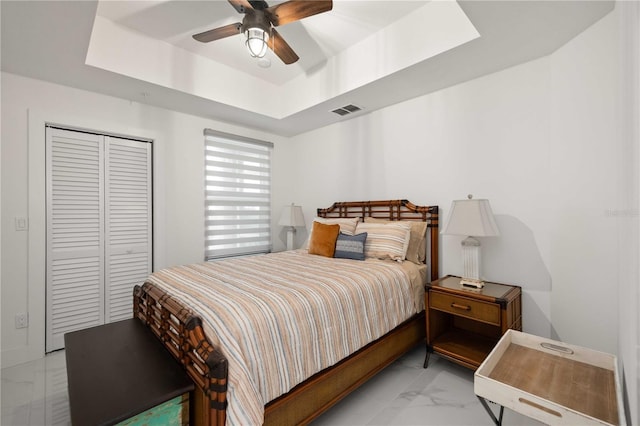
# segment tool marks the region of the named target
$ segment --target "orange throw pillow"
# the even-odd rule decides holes
[[[340,230],[340,225],[338,224],[329,225],[320,223],[314,221],[309,244],[308,253],[328,257],[334,257],[336,243]]]

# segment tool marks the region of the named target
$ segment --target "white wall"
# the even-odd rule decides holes
[[[611,352],[617,352],[617,320],[617,297],[604,297],[602,290],[611,288],[612,294],[617,294],[617,219],[608,213],[618,208],[617,191],[619,170],[624,154],[618,132],[617,101],[618,97],[617,22],[616,15],[612,13],[551,56],[550,105],[550,142],[553,154],[550,159],[550,174],[553,184],[548,197],[552,219],[550,252],[553,280],[552,319],[555,335],[563,339],[572,339],[575,343]]]
[[[524,330],[537,334],[555,337],[608,352],[617,351],[617,297],[602,297],[603,285],[615,288],[616,249],[616,221],[605,215],[606,209],[615,206],[616,167],[622,153],[615,140],[616,124],[614,115],[617,88],[616,21],[611,14],[553,55],[328,127],[294,137],[292,147],[298,160],[289,180],[298,184],[290,188],[293,197],[304,206],[306,217],[313,217],[313,209],[341,200],[407,198],[416,204],[438,204],[445,218],[452,200],[468,195],[490,199],[502,236],[483,240],[484,275],[487,279],[518,284],[524,289]],[[461,273],[459,238],[441,235],[442,273]]]
[[[638,368],[640,361],[640,269],[638,262],[640,255],[640,175],[640,67],[640,2],[621,2],[616,6],[620,31],[619,51],[620,63],[620,74],[619,85],[622,95],[619,102],[620,120],[620,143],[622,144],[624,157],[619,168],[618,203],[618,243],[620,250],[618,265],[619,286],[618,290],[619,308],[619,355],[625,374],[628,393],[629,413],[628,424],[637,424],[640,417],[640,399],[639,395],[640,375]]]
[[[294,138],[293,149],[300,160],[290,180],[299,183],[292,191],[305,209],[305,216],[312,218],[314,208],[327,206],[334,201],[406,198],[417,204],[439,205],[444,222],[452,200],[462,198],[471,193],[478,198],[490,199],[502,237],[483,240],[484,276],[490,280],[520,284],[524,290],[524,325],[526,330],[549,337],[551,331],[550,308],[551,276],[549,270],[549,232],[551,221],[545,199],[552,182],[543,169],[549,167],[550,148],[548,107],[549,99],[549,58],[536,61],[387,108],[350,121],[320,129]],[[461,270],[460,237],[441,236],[441,273],[459,274]]]
[[[2,72],[2,192],[2,276],[1,343],[3,367],[40,357],[44,354],[45,256],[44,122],[46,122],[153,139],[154,177],[154,269],[177,264],[202,261],[204,250],[203,128],[209,128],[274,142],[273,168],[281,169],[279,155],[283,139],[275,136],[124,100],[17,76]],[[29,312],[29,328],[14,329],[14,315],[20,312]],[[14,217],[29,217],[29,231],[15,231]],[[277,207],[289,202],[278,197],[278,191],[274,190],[274,222],[280,211]],[[274,189],[279,186],[279,173],[273,176]],[[276,246],[283,244],[281,239],[277,239]]]
[[[638,55],[632,48],[620,49],[620,21],[626,12],[618,8],[551,55],[543,58],[347,121],[294,137],[291,157],[299,159],[288,180],[297,184],[287,189],[304,208],[306,217],[312,218],[316,207],[328,206],[332,201],[407,198],[417,204],[439,204],[444,222],[452,199],[464,198],[467,193],[490,199],[502,236],[482,239],[484,278],[522,285],[524,331],[615,354],[623,347],[632,417],[637,422],[638,262],[638,144],[637,137],[622,138],[619,129],[622,95],[629,88],[620,82],[624,55]],[[461,274],[459,238],[441,235],[441,274]],[[620,315],[620,304],[626,304]],[[629,337],[631,342],[618,342]]]

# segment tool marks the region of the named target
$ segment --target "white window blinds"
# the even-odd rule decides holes
[[[242,137],[206,129],[205,133],[205,260],[224,257],[269,252],[271,248],[270,186],[271,176],[271,159],[272,143]]]

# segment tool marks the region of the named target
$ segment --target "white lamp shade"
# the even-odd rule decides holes
[[[283,210],[278,224],[281,226],[304,227],[305,223],[303,214],[301,206],[297,206],[293,204],[285,207]]]
[[[469,199],[465,200],[453,200],[447,222],[441,233],[448,235],[455,235],[479,237],[499,236],[499,231],[493,215],[489,200],[485,199]]]

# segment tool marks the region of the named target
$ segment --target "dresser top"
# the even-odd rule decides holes
[[[480,289],[465,287],[460,283],[461,278],[457,276],[449,275],[427,284],[427,288],[436,289],[440,288],[446,291],[452,292],[457,294],[466,295],[473,297],[489,298],[497,300],[503,300],[507,298],[508,294],[519,286],[495,283],[487,281],[484,282],[484,287]]]
[[[182,367],[147,326],[137,319],[133,318],[64,334],[71,418],[73,425],[113,424],[123,421],[159,404],[193,390],[195,386]]]

